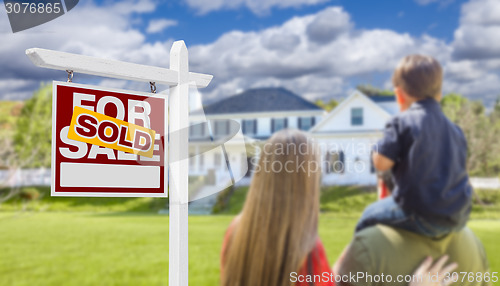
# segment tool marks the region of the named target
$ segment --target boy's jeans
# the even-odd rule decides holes
[[[356,232],[357,232],[367,227],[378,224],[382,224],[410,231],[430,237],[440,237],[453,231],[457,231],[463,228],[466,224],[451,227],[447,227],[435,224],[415,214],[406,214],[395,201],[392,196],[390,196],[368,206],[362,215],[361,218],[356,227]]]

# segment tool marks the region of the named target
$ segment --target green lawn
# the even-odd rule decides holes
[[[132,213],[122,214],[105,213],[11,212],[0,212],[0,286],[17,285],[76,285],[80,286],[89,285],[167,285],[168,277],[168,217],[151,214]],[[224,232],[233,216],[219,215],[215,216],[190,216],[189,235],[190,286],[218,285],[219,269],[219,255]],[[350,239],[356,219],[340,218],[333,214],[321,214],[320,219],[320,235],[326,247],[330,263],[333,263]],[[497,242],[500,232],[500,220],[473,220],[469,225],[481,239],[486,247],[492,269],[500,271],[500,247]]]
[[[157,211],[165,207],[167,200],[147,198],[72,198],[50,197],[49,188],[25,188],[22,195],[0,205],[0,286],[21,285],[37,286],[52,285],[135,285],[168,285],[168,216],[157,215]],[[190,258],[190,284],[200,286],[217,285],[219,276],[219,255],[224,232],[231,220],[242,208],[248,188],[238,188],[222,208],[219,215],[190,217]],[[321,194],[320,235],[326,248],[331,265],[335,261],[352,236],[355,224],[365,206],[375,200],[376,196],[373,190],[356,187],[324,187]],[[500,191],[480,191],[479,195],[484,204],[474,204],[472,220],[469,224],[485,245],[492,270],[500,271],[500,247],[498,243],[500,235]],[[40,196],[35,200],[27,201],[26,196]]]
[[[109,198],[87,197],[50,197],[50,187],[27,187],[22,189],[21,195],[15,197],[7,202],[0,205],[0,211],[19,211],[23,210],[38,211],[75,212],[137,212],[142,213],[146,212],[155,213],[167,206],[169,200],[158,198]],[[376,200],[376,194],[373,187],[343,186],[322,187],[320,207],[322,213],[334,213],[337,217],[350,218],[358,218],[366,206]],[[474,203],[473,208],[472,219],[500,219],[500,190],[476,190],[483,204]],[[217,205],[217,214],[233,215],[239,213],[243,206],[248,187],[239,187],[230,197],[226,205]],[[34,200],[26,200],[26,197],[38,197]],[[0,189],[0,194],[6,191],[6,189]]]
[[[336,217],[349,218],[355,219],[359,218],[365,207],[378,199],[373,187],[343,186],[331,186],[329,187],[323,187],[321,192],[320,207],[321,212],[335,214]],[[500,190],[476,190],[478,196],[481,200],[481,204],[474,202],[471,217],[473,219],[500,219]],[[236,214],[240,212],[243,206],[248,187],[241,187],[236,190],[225,207],[220,213],[225,214]]]

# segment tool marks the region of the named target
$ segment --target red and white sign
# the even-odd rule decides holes
[[[168,161],[163,147],[165,143],[167,107],[165,98],[159,94],[134,92],[63,82],[53,82],[53,89],[52,164],[52,196],[137,197],[167,197],[165,185],[167,176],[164,162]],[[69,139],[68,134],[73,113],[75,107],[80,107],[156,131],[155,132],[153,157],[148,157]]]

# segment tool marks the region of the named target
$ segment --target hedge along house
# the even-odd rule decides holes
[[[368,96],[357,90],[345,99],[310,130],[312,136],[316,138],[321,148],[323,163],[323,184],[328,185],[338,184],[345,185],[355,184],[362,185],[372,185],[376,183],[376,177],[371,158],[372,151],[378,140],[382,137],[384,127],[388,119],[399,111],[394,96],[382,96],[378,95]]]
[[[240,181],[236,180],[238,185],[247,185],[250,181],[252,165],[257,162],[259,149],[272,134],[282,129],[289,128],[295,128],[308,131],[318,122],[322,119],[326,112],[322,108],[283,88],[261,88],[248,90],[207,106],[200,110],[192,112],[190,116],[191,121],[190,136],[190,153],[200,155],[190,158],[190,174],[194,176],[207,176],[207,180],[220,186],[225,185],[232,174],[235,180],[244,169],[246,173]],[[234,139],[224,144],[224,150],[214,150],[203,153],[204,147],[231,133],[229,119],[240,123],[246,149],[241,151],[241,141]],[[211,124],[199,124],[210,120]],[[245,170],[245,166],[248,166],[249,170]]]

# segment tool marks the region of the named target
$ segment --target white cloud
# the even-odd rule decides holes
[[[62,72],[44,69],[35,67],[28,59],[25,54],[26,49],[36,47],[88,55],[92,56],[122,60],[139,63],[164,66],[168,64],[169,52],[172,41],[168,40],[164,42],[148,43],[144,34],[134,26],[141,13],[148,13],[156,9],[153,0],[129,0],[117,2],[108,2],[102,6],[90,1],[80,3],[78,9],[74,9],[67,14],[43,25],[18,33],[11,32],[6,13],[0,13],[0,65],[2,69],[0,76],[0,80],[22,79],[36,82],[53,80],[65,80],[65,76]],[[0,92],[0,98],[12,97],[17,93],[20,99],[30,95],[36,86],[27,84],[7,90],[3,89]],[[80,78],[77,73],[75,79]]]
[[[500,49],[496,40],[500,37],[497,25],[498,2],[489,0],[472,0],[463,6],[460,23],[452,43],[426,35],[417,37],[387,29],[357,29],[349,14],[340,7],[326,8],[314,14],[292,18],[282,24],[257,31],[231,31],[223,34],[214,42],[202,45],[189,46],[190,69],[196,72],[213,74],[214,78],[209,87],[202,91],[206,99],[217,99],[234,94],[238,90],[255,87],[276,86],[284,87],[310,99],[336,97],[344,97],[357,83],[368,83],[390,87],[390,76],[399,59],[410,53],[422,53],[434,56],[444,65],[445,75],[444,92],[459,92],[472,98],[484,97],[491,101],[500,89],[500,56],[496,51]],[[5,13],[0,13],[0,67],[0,98],[26,98],[39,85],[40,81],[65,80],[66,73],[37,68],[32,65],[24,54],[26,48],[39,47],[151,65],[168,67],[172,40],[148,42],[144,33],[138,27],[141,20],[138,14],[154,10],[154,2],[128,0],[128,4],[108,2],[104,7],[91,2],[82,3],[68,14],[49,23],[20,33],[12,34]],[[149,86],[144,83],[116,81],[102,79],[100,84],[123,88],[149,91]],[[75,74],[77,83],[81,75]],[[469,31],[475,27],[481,27],[474,31]]]
[[[335,7],[324,10],[315,15],[314,19],[309,23],[306,30],[309,39],[314,42],[321,43],[327,43],[333,40],[339,36],[343,33],[348,31],[352,25],[350,21],[350,15],[346,13],[339,7]]]
[[[237,88],[246,88],[268,84],[274,86],[283,86],[308,97],[323,97],[340,96],[342,92],[349,88],[344,82],[353,77],[362,77],[367,74],[390,74],[401,57],[410,53],[420,52],[432,55],[442,60],[447,60],[452,52],[445,42],[426,35],[418,38],[388,30],[357,30],[351,22],[349,14],[339,7],[330,7],[312,15],[293,18],[279,26],[269,28],[256,32],[231,31],[225,34],[211,44],[191,47],[190,52],[192,70],[214,73],[213,90],[204,96],[211,97],[234,94]]]
[[[293,7],[295,8],[308,5],[314,5],[324,3],[331,0],[213,0],[209,1],[203,0],[184,0],[188,5],[199,13],[204,14],[215,11],[222,10],[231,10],[246,7],[254,13],[260,15],[268,13],[273,8],[288,8]]]
[[[166,19],[154,19],[150,21],[146,30],[147,33],[152,34],[161,32],[170,27],[175,26],[179,23],[178,22],[174,20]]]
[[[452,43],[426,35],[418,37],[385,29],[360,30],[355,28],[348,13],[338,7],[328,8],[315,14],[299,17],[294,17],[281,25],[258,31],[245,32],[237,31],[228,32],[211,44],[192,47],[190,51],[192,66],[198,70],[213,73],[215,77],[209,92],[205,93],[206,98],[212,99],[234,94],[236,90],[260,86],[282,86],[309,98],[326,97],[341,97],[357,83],[373,83],[375,78],[381,78],[374,83],[390,89],[390,76],[398,61],[404,56],[413,53],[427,54],[435,57],[441,62],[445,70],[444,92],[458,92],[474,99],[484,98],[486,104],[491,104],[500,92],[500,50],[499,42],[500,32],[496,26],[497,12],[500,2],[484,0],[472,0],[463,6],[460,23]],[[481,31],[467,32],[463,37],[460,31],[467,31],[471,25],[480,25]]]
[[[464,4],[461,10],[461,24],[472,25],[500,25],[500,6],[498,0],[474,0]]]
[[[454,0],[413,0],[418,4],[424,6],[435,3],[439,3],[441,7],[444,7],[456,1]]]
[[[455,32],[453,45],[455,49],[454,54],[455,58],[460,59],[483,59],[500,57],[500,43],[498,40],[500,36],[500,2],[496,0],[473,0],[463,5],[461,12],[460,26]]]
[[[492,104],[496,100],[499,95],[499,88],[500,76],[495,73],[488,73],[483,76],[478,77],[472,80],[468,80],[465,84],[463,81],[455,81],[449,80],[444,82],[444,89],[450,92],[454,92],[466,95],[475,100],[479,99],[488,104]]]
[[[452,51],[452,58],[445,65],[445,73],[446,77],[444,87],[446,91],[461,93],[475,99],[481,99],[488,104],[493,103],[496,98],[500,93],[500,45],[497,39],[500,39],[500,2],[493,0],[471,0],[462,6],[461,10],[460,25],[455,31],[454,36],[454,40],[451,44]]]
[[[427,5],[431,3],[437,2],[440,0],[415,0],[416,3],[420,5]]]

